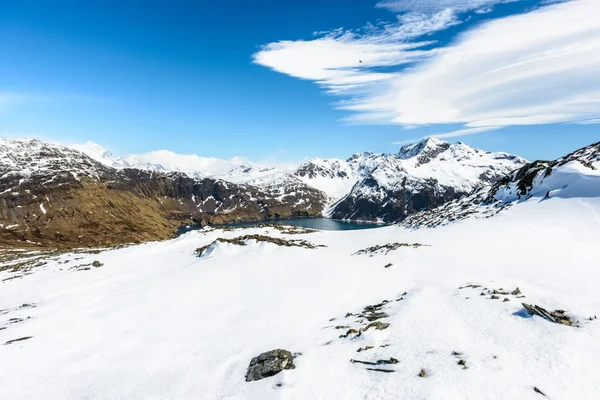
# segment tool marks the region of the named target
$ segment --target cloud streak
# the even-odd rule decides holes
[[[422,37],[427,32],[438,31],[458,23],[455,12],[480,9],[498,1],[448,1],[393,2],[396,11],[406,11],[393,26],[358,32],[339,31],[311,41],[287,41],[268,44],[254,55],[254,62],[295,77],[314,81],[329,92],[341,97],[337,107],[351,112],[346,121],[359,124],[392,123],[413,127],[434,124],[462,124],[468,129],[475,128],[585,121],[600,118],[600,43],[600,24],[590,15],[600,15],[600,2],[595,0],[577,0],[544,6],[529,12],[489,21],[461,34],[452,45],[440,47]],[[388,68],[384,73],[379,67],[398,67],[395,71]],[[392,7],[389,0],[378,5]],[[429,12],[416,18],[416,11]],[[440,11],[438,5],[453,8]]]
[[[468,128],[456,130],[451,132],[435,134],[424,137],[416,138],[395,142],[391,143],[395,145],[400,145],[409,143],[413,143],[421,140],[427,137],[444,138],[462,137],[463,136],[472,135],[486,132],[496,130],[503,128],[502,126],[485,126],[487,127]]]
[[[506,3],[520,1],[518,0],[385,0],[378,3],[375,7],[384,8],[396,12],[409,12],[432,13],[441,11],[447,9],[451,9],[457,12],[464,12],[472,10],[486,10],[498,3]]]

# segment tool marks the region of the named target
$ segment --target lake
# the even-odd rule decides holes
[[[263,223],[272,224],[291,225],[305,228],[323,230],[357,230],[378,228],[388,226],[385,224],[371,223],[365,222],[347,221],[335,220],[324,218],[294,218],[292,219],[283,219],[249,223],[234,223],[228,224],[225,226],[234,227],[245,227],[257,225]]]

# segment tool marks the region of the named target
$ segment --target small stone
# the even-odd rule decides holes
[[[348,312],[345,316],[345,318],[351,317],[349,316],[353,316],[353,314],[349,312],[349,314]]]
[[[500,297],[496,295],[492,295],[491,298],[492,299],[499,299]]]
[[[357,351],[358,352],[366,351],[375,348],[372,346],[365,346],[367,347],[362,348],[364,347],[359,348]]]
[[[5,345],[10,345],[10,344],[22,341],[28,340],[32,338],[32,336],[27,336],[19,338],[10,340],[5,343]]]
[[[427,371],[426,373],[425,369],[421,369],[418,375],[420,377],[426,377],[427,375]]]
[[[512,295],[516,296],[521,295],[521,292],[518,286],[514,291],[511,292]]]
[[[96,260],[92,263],[92,265],[93,267],[98,268],[103,266],[104,264]]]
[[[384,268],[388,268],[392,266],[394,264],[391,263],[389,263],[385,265]]]
[[[390,325],[391,324],[379,321],[374,321],[376,322],[372,322],[365,327],[364,330],[366,331],[372,327],[373,327],[377,330],[382,330],[387,329]]]
[[[465,369],[467,369],[467,366],[466,361],[461,359],[462,360],[459,360],[457,364],[461,366]]]
[[[511,300],[508,298],[506,298],[502,301],[504,302],[508,302]]]
[[[536,393],[540,394],[545,397],[547,397],[541,390],[534,386],[533,389]]]
[[[461,356],[462,354],[462,353],[454,351],[452,353],[453,356],[458,357],[456,356]]]
[[[352,335],[356,334],[360,334],[358,333],[360,332],[355,329],[349,329],[346,333],[345,335],[341,335],[340,338],[345,338]]]

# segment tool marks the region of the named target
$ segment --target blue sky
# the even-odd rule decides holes
[[[66,143],[98,142],[118,154],[139,153],[161,149],[221,158],[240,156],[256,161],[296,161],[308,157],[345,157],[357,151],[395,152],[402,142],[438,133],[487,150],[513,152],[530,159],[552,158],[599,140],[598,59],[598,29],[577,22],[597,8],[593,0],[584,0],[548,5],[539,1],[457,0],[326,1],[240,1],[218,2],[194,1],[10,1],[0,1],[0,136],[34,137]],[[529,39],[525,46],[502,51],[503,31]],[[526,30],[538,22],[549,30],[547,36],[536,37]],[[583,41],[588,45],[564,55],[565,46]],[[532,58],[531,48],[539,48],[541,53],[557,56]],[[464,58],[477,60],[463,67]]]

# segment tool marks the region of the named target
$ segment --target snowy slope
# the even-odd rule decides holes
[[[516,203],[526,201],[538,202],[557,197],[569,198],[576,197],[600,197],[600,142],[585,147],[565,156],[553,161],[537,161],[528,164],[506,176],[497,183],[483,187],[466,196],[454,201],[446,203],[438,208],[411,216],[403,222],[404,226],[415,228],[426,226],[436,226],[467,218],[484,218],[496,215]]]
[[[19,279],[3,280],[21,275],[1,267],[0,343],[27,337],[32,338],[0,346],[0,397],[14,400],[47,399],[196,399],[347,399],[462,399],[543,399],[534,387],[552,399],[599,399],[598,360],[600,356],[600,321],[585,318],[600,314],[599,275],[600,198],[552,198],[543,202],[521,202],[493,219],[466,221],[434,229],[411,231],[395,226],[366,231],[332,231],[290,236],[270,228],[229,231],[191,232],[179,238],[95,254],[66,254],[37,267]],[[245,383],[246,368],[254,356],[277,347],[301,353],[294,361],[296,368],[257,382]],[[210,254],[198,259],[193,250],[220,237],[230,238],[251,233],[308,240],[327,247],[310,250],[249,241],[247,247],[223,243],[215,245]],[[382,305],[389,328],[340,338],[351,327],[365,326],[353,314],[385,300],[392,302]],[[524,312],[521,301],[552,309],[564,309],[580,327],[561,326]],[[425,244],[430,247],[403,247],[388,253],[352,255],[360,249],[392,242]],[[349,362],[386,360],[397,358],[398,364],[370,367],[394,371],[390,374],[366,369],[370,366]],[[496,301],[482,288],[512,290],[518,286],[525,298],[504,294]],[[89,264],[96,260],[104,265],[98,268]],[[483,285],[479,288],[464,287],[468,284]]]

